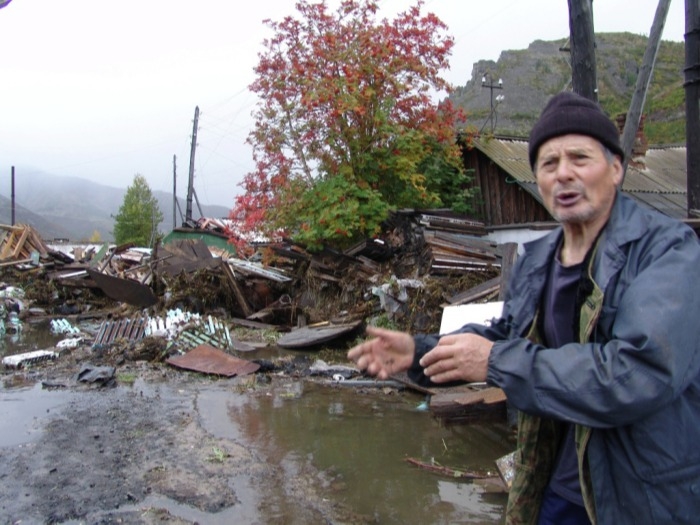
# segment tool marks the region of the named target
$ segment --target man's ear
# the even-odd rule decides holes
[[[621,183],[622,183],[624,170],[624,165],[621,159],[618,155],[615,155],[612,163],[613,177],[614,183],[616,187],[620,187]]]

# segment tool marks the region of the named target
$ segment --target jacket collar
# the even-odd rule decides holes
[[[617,190],[615,199],[609,220],[604,227],[599,239],[600,245],[596,256],[595,267],[599,269],[594,278],[603,288],[610,277],[610,272],[614,272],[622,264],[625,257],[621,249],[624,245],[641,237],[649,227],[648,215],[640,213],[640,208],[632,198]],[[543,237],[524,244],[525,253],[530,257],[530,273],[546,270],[553,254],[561,240],[563,233],[561,225]],[[609,264],[598,264],[603,256]]]
[[[640,209],[638,204],[630,197],[618,190],[609,221],[605,227],[605,235],[615,246],[621,246],[638,239],[643,236],[649,226],[649,220],[646,214],[639,213]]]

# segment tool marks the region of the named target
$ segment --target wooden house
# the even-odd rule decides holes
[[[485,137],[474,137],[469,147],[463,147],[463,159],[465,168],[471,173],[473,187],[478,189],[476,217],[491,229],[528,225],[553,226],[553,219],[544,207],[536,185],[536,181],[529,164],[527,151],[528,143],[526,139],[514,137],[501,136]],[[624,179],[622,190],[642,205],[688,223],[697,231],[700,227],[700,219],[687,217],[686,146],[644,146],[634,151]]]

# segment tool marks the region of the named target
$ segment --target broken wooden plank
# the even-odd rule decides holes
[[[325,324],[321,326],[307,326],[292,331],[278,339],[276,343],[280,348],[297,349],[304,349],[318,345],[332,340],[341,336],[348,335],[357,329],[362,325],[362,321],[356,321],[354,322],[337,325],[329,324]]]
[[[227,278],[226,281],[233,292],[241,309],[246,317],[253,315],[254,311],[240,287],[231,267],[226,263],[222,261],[221,264],[223,271]]]
[[[485,479],[495,477],[489,472],[479,472],[444,466],[433,461],[431,462],[426,462],[410,457],[404,459],[409,463],[422,469],[454,479],[468,480],[481,479]]]
[[[435,233],[427,232],[424,235],[426,242],[433,250],[441,250],[445,252],[450,252],[462,255],[493,261],[498,259],[495,249],[483,243],[472,242],[470,238],[460,238],[456,236],[447,237],[433,234]]]
[[[5,240],[4,244],[0,253],[0,259],[3,260],[10,258],[14,250],[17,245],[17,239],[20,234],[16,229],[8,230],[8,234]]]
[[[428,395],[434,395],[439,391],[439,387],[435,388],[430,388],[424,387],[418,384],[409,378],[406,371],[390,375],[390,379],[397,381],[401,383],[407,387],[418,392]]]
[[[271,345],[267,344],[269,343],[258,341],[246,341],[231,337],[231,349],[240,352],[248,352],[258,350],[262,348],[266,348]]]
[[[45,244],[39,235],[31,226],[21,224],[16,226],[0,225],[0,231],[2,231],[0,238],[0,260],[17,259],[19,258],[24,259],[31,258],[34,252],[38,253],[40,257],[48,255],[48,250]]]
[[[486,234],[484,223],[467,219],[460,218],[452,216],[439,216],[426,214],[422,214],[419,219],[419,223],[428,227],[435,229],[440,229],[457,232],[467,232],[482,235]]]
[[[468,392],[452,392],[440,393],[432,396],[429,405],[431,413],[436,417],[453,422],[466,422],[489,419],[505,419],[507,411],[505,393],[500,389],[493,386]]]
[[[482,283],[463,292],[457,294],[448,299],[448,305],[459,305],[466,304],[480,300],[499,291],[501,287],[501,276],[498,276]]]
[[[28,240],[32,250],[38,252],[40,257],[44,257],[48,256],[48,248],[39,234],[32,228],[28,226],[29,230],[29,235]]]
[[[258,322],[252,320],[237,318],[232,318],[230,322],[234,325],[240,326],[248,328],[265,330],[282,331],[287,331],[286,329],[278,325]]]
[[[441,268],[451,268],[457,270],[479,269],[496,268],[500,268],[500,261],[496,260],[487,260],[460,255],[452,253],[448,253],[437,251],[433,251],[430,256],[431,267]]]
[[[0,262],[0,267],[10,266],[15,265],[31,263],[33,259],[29,258],[27,259],[15,260]]]

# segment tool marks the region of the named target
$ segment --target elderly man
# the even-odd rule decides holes
[[[561,226],[546,236],[527,244],[512,273],[502,315],[489,326],[469,325],[442,337],[368,328],[371,338],[350,350],[347,356],[370,374],[383,378],[406,369],[411,377],[426,384],[484,381],[504,389],[510,404],[519,410],[516,470],[505,517],[509,524],[664,524],[697,523],[700,515],[700,326],[700,246],[694,232],[684,224],[643,208],[618,190],[623,174],[623,156],[616,127],[595,103],[572,93],[560,93],[550,100],[532,130],[529,142],[529,157],[544,204]]]

